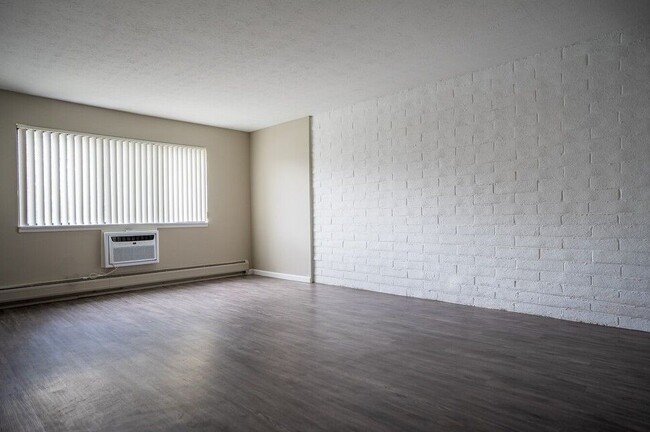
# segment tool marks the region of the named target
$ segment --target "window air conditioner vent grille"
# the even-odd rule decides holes
[[[138,232],[128,231],[123,232],[108,232],[104,233],[104,268],[150,264],[159,262],[158,231],[142,231]]]

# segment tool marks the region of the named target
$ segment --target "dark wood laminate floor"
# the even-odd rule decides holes
[[[327,286],[302,284],[257,277],[245,277],[0,311],[0,431],[126,431],[169,430],[279,431],[597,431],[650,430],[650,334]]]

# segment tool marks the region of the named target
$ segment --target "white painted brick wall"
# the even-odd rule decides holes
[[[313,149],[314,253],[316,282],[552,317],[650,331],[650,29],[641,27],[574,45],[315,116],[312,123]]]

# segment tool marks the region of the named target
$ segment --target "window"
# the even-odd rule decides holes
[[[207,225],[207,177],[206,148],[152,142],[17,125],[19,205],[19,230],[30,230],[115,225],[147,224],[152,225]]]

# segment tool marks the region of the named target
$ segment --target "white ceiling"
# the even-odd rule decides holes
[[[388,93],[502,63],[649,20],[650,0],[453,0],[441,1],[369,0],[316,1],[278,0],[187,1],[171,0],[0,0],[0,88],[126,111],[250,131]]]

